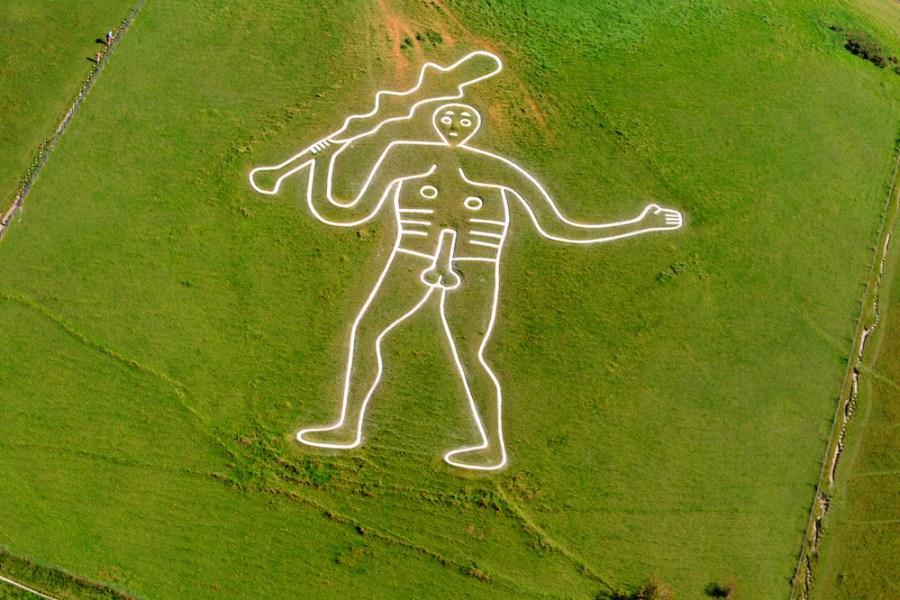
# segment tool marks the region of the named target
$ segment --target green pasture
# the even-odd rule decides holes
[[[896,581],[896,569],[889,557],[897,554],[898,517],[896,508],[898,496],[896,454],[897,400],[895,372],[899,366],[895,341],[897,330],[897,270],[898,252],[895,240],[888,254],[879,292],[878,328],[867,343],[856,406],[846,434],[844,448],[838,464],[835,487],[828,492],[829,509],[819,537],[818,550],[812,558],[813,567],[811,597],[824,599],[843,598],[891,598],[900,594]],[[866,17],[869,33],[895,51],[900,41],[900,24],[896,6],[876,0],[866,0],[856,4]]]
[[[744,598],[786,598],[804,534],[886,194],[900,118],[900,77],[848,54],[830,24],[853,23],[889,38],[884,2],[554,2],[386,1],[387,19],[373,3],[348,0],[166,3],[148,0],[55,152],[0,247],[0,545],[12,554],[144,597],[590,597],[659,576],[683,598],[702,597],[709,584],[734,578]],[[490,360],[504,384],[509,469],[478,477],[446,466],[440,456],[474,435],[432,307],[388,339],[385,382],[368,413],[366,445],[352,453],[312,452],[291,441],[294,430],[331,419],[337,408],[348,327],[386,256],[391,225],[385,218],[357,229],[328,229],[304,210],[297,181],[274,199],[254,193],[246,182],[250,168],[279,162],[339,126],[345,115],[367,110],[377,89],[409,86],[424,59],[446,64],[482,47],[498,52],[507,68],[466,98],[486,117],[477,145],[512,158],[539,178],[570,217],[589,222],[633,217],[650,200],[686,213],[684,230],[594,246],[562,246],[539,237],[522,214],[514,215]],[[409,33],[395,51],[389,31],[399,20]]]
[[[895,566],[890,558],[899,552],[897,530],[900,519],[897,508],[900,497],[897,428],[900,417],[898,413],[898,347],[896,334],[900,315],[900,288],[897,284],[898,245],[894,244],[881,295],[881,309],[877,335],[867,350],[871,358],[863,369],[859,399],[846,435],[847,443],[838,464],[837,487],[830,499],[832,504],[822,536],[818,578],[814,580],[813,597],[825,599],[847,599],[863,597],[890,598],[900,595]]]
[[[131,0],[117,0],[102,2],[53,1],[36,3],[23,0],[7,0],[0,5],[0,107],[0,205],[5,213],[41,143],[51,136],[91,70],[95,53],[105,47],[96,40],[104,38],[106,32],[117,28],[132,6]]]

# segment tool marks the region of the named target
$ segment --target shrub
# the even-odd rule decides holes
[[[597,600],[674,600],[675,597],[671,587],[658,578],[652,577],[647,582],[632,590],[626,591],[615,591],[607,593],[602,593],[597,596]]]
[[[831,29],[843,35],[845,39],[844,47],[853,54],[882,68],[887,67],[889,63],[894,65],[893,71],[900,73],[897,67],[898,63],[898,58],[893,55],[889,55],[881,43],[862,30],[854,29],[848,29],[834,24]]]
[[[847,39],[844,46],[852,53],[882,68],[887,65],[887,61],[884,55],[884,48],[877,42],[860,33],[859,35],[855,35]]]
[[[708,596],[715,598],[722,598],[732,600],[737,597],[737,583],[730,577],[723,583],[712,582],[706,587],[705,591]]]

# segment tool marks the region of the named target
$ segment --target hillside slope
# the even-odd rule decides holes
[[[751,1],[517,3],[324,0],[320,2],[158,3],[150,0],[119,48],[0,247],[0,407],[0,523],[0,546],[146,597],[416,596],[589,598],[657,575],[684,597],[701,597],[710,584],[733,578],[747,598],[788,597],[881,214],[900,117],[900,77],[848,54],[831,24],[872,19],[859,7],[808,0],[782,7]],[[351,231],[328,228],[311,218],[300,197],[302,182],[269,200],[251,191],[246,174],[259,165],[277,163],[368,107],[376,89],[408,86],[425,59],[447,64],[476,48],[500,54],[506,71],[466,97],[486,118],[478,144],[523,164],[543,182],[569,216],[584,221],[613,221],[635,214],[651,199],[685,212],[684,230],[585,248],[549,243],[519,214],[512,226],[491,361],[504,383],[510,467],[495,476],[473,476],[445,466],[440,456],[474,434],[433,310],[419,315],[387,342],[385,382],[368,415],[366,445],[350,453],[311,452],[293,443],[293,431],[334,416],[348,327],[385,259],[392,225],[385,218]]]

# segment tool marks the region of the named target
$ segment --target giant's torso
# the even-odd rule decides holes
[[[497,260],[507,233],[509,222],[508,207],[501,188],[467,180],[464,172],[452,159],[445,164],[439,164],[429,173],[405,179],[399,183],[394,196],[394,209],[398,222],[398,250],[431,257],[436,254],[441,232],[448,229],[457,232],[453,260]]]

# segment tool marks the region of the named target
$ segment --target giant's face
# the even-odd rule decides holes
[[[470,106],[462,104],[448,104],[440,107],[434,112],[433,119],[434,126],[444,141],[450,145],[459,145],[470,139],[479,128],[481,121],[479,113]]]

